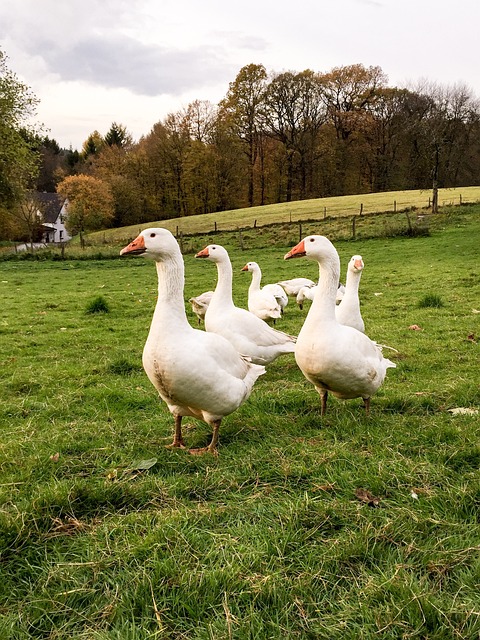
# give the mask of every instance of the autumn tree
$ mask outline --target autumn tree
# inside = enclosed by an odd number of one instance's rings
[[[387,77],[379,66],[366,67],[360,63],[346,66],[333,68],[330,72],[321,75],[321,81],[323,89],[321,94],[326,107],[328,121],[333,125],[336,136],[335,150],[336,154],[336,189],[338,193],[349,193],[362,191],[368,189],[361,179],[366,150],[365,135],[372,123],[369,113],[369,108],[377,99],[379,91],[386,87]]]
[[[114,216],[113,199],[109,186],[104,182],[94,177],[81,174],[77,176],[68,176],[58,185],[57,192],[68,200],[66,226],[72,235],[79,234],[83,243],[83,234],[88,231],[94,231],[107,227]]]
[[[258,155],[262,148],[261,144],[262,130],[261,132],[262,111],[267,83],[267,73],[264,65],[249,64],[241,69],[234,81],[230,84],[226,97],[220,102],[224,117],[228,117],[228,123],[234,133],[241,142],[248,161],[249,170],[248,187],[248,203],[250,207],[254,205],[255,167]]]
[[[15,217],[18,237],[23,237],[28,240],[33,250],[33,243],[40,239],[44,212],[43,206],[37,197],[34,191],[26,194],[21,203],[19,203],[15,209]]]
[[[432,213],[438,213],[438,190],[440,186],[457,186],[455,178],[464,157],[464,150],[468,147],[473,125],[478,122],[478,102],[473,99],[471,93],[465,86],[443,87],[432,85],[429,89],[428,94],[431,99],[432,107],[428,117],[424,121],[427,142],[426,149],[431,159],[432,205]],[[479,131],[476,126],[473,131]]]
[[[96,156],[101,150],[105,144],[105,140],[97,130],[96,130],[90,134],[84,142],[82,148],[82,155],[84,159],[88,159],[91,156]]]
[[[104,139],[105,144],[111,147],[114,146],[125,148],[131,146],[133,141],[131,134],[129,134],[125,126],[113,122],[109,130],[105,136]]]
[[[26,193],[33,185],[38,172],[38,155],[31,143],[36,133],[33,126],[28,123],[35,114],[38,100],[31,92],[29,88],[18,80],[15,74],[7,68],[7,56],[0,49],[0,202],[0,215],[8,217],[9,213],[22,202]]]
[[[324,105],[321,99],[323,89],[318,75],[309,69],[299,73],[295,73],[290,71],[275,75],[270,82],[266,90],[263,112],[266,133],[281,142],[285,147],[286,170],[286,200],[291,202],[292,196],[296,162],[298,163],[300,174],[300,198],[306,197],[307,185],[307,168],[308,156],[312,157],[318,131],[325,121],[326,116]]]

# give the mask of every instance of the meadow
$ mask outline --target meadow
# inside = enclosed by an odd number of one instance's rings
[[[154,638],[195,640],[252,639],[471,639],[480,637],[480,391],[479,386],[480,288],[478,272],[480,210],[478,206],[448,208],[431,222],[428,233],[411,236],[386,233],[390,221],[377,219],[377,231],[348,240],[344,226],[304,223],[303,232],[327,232],[340,253],[343,277],[349,257],[359,252],[366,263],[359,291],[368,336],[395,349],[387,354],[397,364],[371,403],[371,415],[366,416],[360,399],[344,402],[330,398],[327,415],[321,419],[319,398],[289,355],[278,358],[258,381],[249,401],[222,422],[218,458],[167,449],[174,422],[141,368],[141,355],[157,296],[154,264],[141,257],[0,262],[1,312],[0,489],[0,639],[139,640]],[[317,279],[317,265],[304,259],[285,262],[282,255],[298,241],[298,228],[287,225],[241,236],[235,233],[190,238],[186,262],[185,300],[191,325],[198,326],[187,299],[215,286],[216,272],[213,264],[195,259],[192,252],[214,241],[228,248],[234,268],[234,298],[245,307],[250,275],[239,270],[250,259],[261,264],[264,283],[301,276]],[[297,334],[306,315],[291,299],[278,328]],[[209,443],[209,427],[187,418],[186,441],[192,447]]]

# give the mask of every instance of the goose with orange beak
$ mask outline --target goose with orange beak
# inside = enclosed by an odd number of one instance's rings
[[[336,307],[336,318],[339,323],[353,327],[365,333],[365,327],[360,308],[359,289],[360,281],[364,267],[364,263],[361,255],[353,255],[348,264],[344,296],[340,302]]]
[[[284,256],[285,260],[303,257],[316,261],[319,266],[319,283],[313,301],[297,339],[295,354],[296,362],[304,375],[314,386],[321,398],[321,415],[326,414],[328,393],[345,400],[359,397],[363,398],[366,414],[370,412],[370,399],[378,390],[384,381],[387,369],[397,365],[384,357],[378,345],[359,330],[339,323],[336,317],[336,298],[340,272],[340,259],[334,246],[325,236],[311,235],[303,239]]]
[[[294,352],[296,337],[275,329],[253,313],[234,304],[232,293],[233,269],[228,252],[222,245],[212,244],[207,246],[196,254],[195,258],[205,259],[214,263],[217,268],[217,281],[215,289],[205,315],[205,328],[207,332],[219,333],[231,342],[239,353],[246,355],[254,362],[258,364],[266,365],[274,361],[277,357]]]
[[[216,453],[220,425],[223,418],[237,409],[249,396],[258,377],[266,372],[264,367],[254,364],[239,354],[229,341],[220,335],[195,329],[188,323],[184,301],[184,264],[178,243],[170,232],[163,228],[148,228],[127,246],[121,250],[120,255],[143,255],[155,261],[158,280],[158,297],[147,340],[143,350],[143,364],[146,374],[173,416],[175,422],[174,437],[171,447],[185,448],[181,425],[183,416],[192,416],[204,421],[212,427],[212,440],[206,448],[190,449],[191,453]]]

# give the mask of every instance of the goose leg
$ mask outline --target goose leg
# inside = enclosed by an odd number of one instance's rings
[[[324,416],[326,413],[327,407],[328,391],[326,390],[322,390],[321,392],[320,390],[321,402],[321,416]]]
[[[370,397],[366,397],[368,398],[363,398],[365,411],[366,415],[369,416],[370,414]]]
[[[210,444],[206,447],[194,449],[190,449],[189,452],[193,455],[201,455],[205,453],[210,453],[215,456],[219,455],[216,447],[217,447],[219,431],[221,420],[217,420],[212,423],[213,432],[212,437]]]
[[[174,437],[172,443],[169,445],[167,445],[167,448],[185,448],[185,447],[182,435],[181,424],[182,420],[182,416],[175,416],[175,422]]]

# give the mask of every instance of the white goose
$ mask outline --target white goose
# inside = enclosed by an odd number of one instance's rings
[[[326,412],[328,392],[342,399],[362,397],[368,415],[370,406],[370,398],[383,383],[387,368],[396,366],[393,362],[383,357],[381,349],[363,333],[351,327],[340,324],[335,317],[335,302],[340,272],[340,262],[338,254],[332,243],[325,236],[312,235],[306,237],[285,255],[285,259],[305,256],[318,262],[320,274],[318,289],[298,337],[295,352],[296,362],[306,378],[313,384],[321,397],[321,412],[323,416]]]
[[[204,319],[206,311],[213,295],[213,291],[207,291],[195,297],[190,298],[189,301],[192,307],[192,311],[194,312],[198,319],[199,324]]]
[[[317,284],[312,286],[305,286],[300,289],[296,297],[296,302],[299,306],[300,309],[303,309],[303,304],[306,299],[312,301],[314,297],[315,293],[317,289]],[[336,303],[340,303],[343,298],[345,293],[345,287],[343,284],[339,283],[337,290],[336,299]]]
[[[281,286],[277,284],[268,284],[261,288],[261,270],[259,266],[256,262],[248,262],[242,269],[242,271],[248,271],[252,273],[252,279],[248,291],[248,310],[263,320],[271,320],[275,321],[282,316],[284,306],[288,303],[288,298],[285,292]]]
[[[297,296],[299,292],[302,287],[312,287],[315,285],[314,281],[307,278],[301,277],[291,279],[282,281],[276,283],[281,286],[288,295],[293,297]]]
[[[205,317],[205,327],[207,332],[213,332],[221,334],[231,342],[238,352],[249,357],[255,364],[268,364],[282,354],[294,352],[296,338],[281,331],[276,330],[246,309],[240,308],[234,305],[232,294],[232,287],[233,271],[230,259],[227,251],[223,246],[212,244],[197,253],[195,257],[207,259],[215,263],[217,267],[217,284]]]
[[[192,449],[191,453],[209,452],[215,454],[220,424],[223,417],[235,411],[249,396],[257,378],[265,372],[264,367],[252,363],[240,355],[229,341],[219,335],[195,329],[188,322],[183,298],[184,280],[184,264],[180,249],[174,237],[168,230],[161,228],[148,228],[127,246],[121,250],[120,255],[131,255],[142,254],[155,260],[158,278],[158,297],[149,333],[143,352],[143,365],[148,377],[166,403],[175,420],[174,438],[171,447],[184,447],[181,426],[182,416],[191,416],[203,420],[211,426],[213,432],[210,444],[204,449]]]
[[[353,255],[348,264],[344,296],[335,309],[337,321],[341,324],[347,325],[355,328],[363,333],[365,330],[364,322],[360,311],[359,290],[360,279],[364,268],[364,263],[361,255]]]

